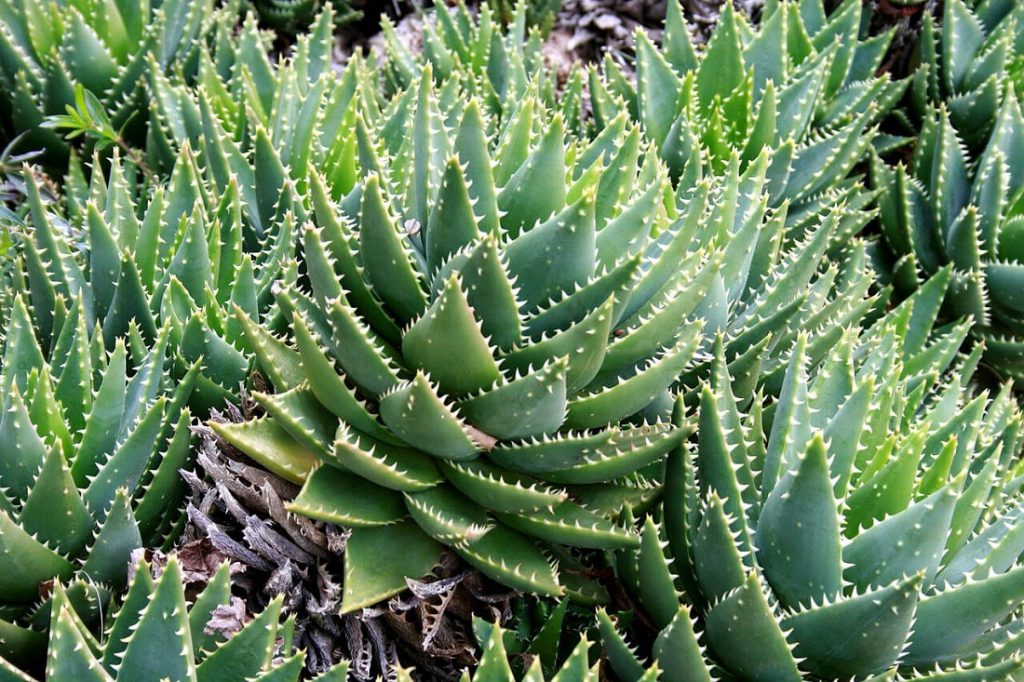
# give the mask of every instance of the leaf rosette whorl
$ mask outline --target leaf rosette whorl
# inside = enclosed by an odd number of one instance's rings
[[[718,350],[710,380],[700,389],[697,446],[675,450],[666,465],[662,522],[646,519],[639,550],[619,552],[618,567],[637,603],[660,631],[649,652],[670,679],[711,680],[724,674],[752,680],[849,679],[917,679],[1011,679],[1020,672],[1020,606],[1024,600],[1018,450],[1022,418],[1008,385],[992,395],[965,389],[981,352],[955,357],[969,329],[964,324],[944,329],[932,327],[948,278],[939,277],[862,334],[846,334],[818,370],[808,370],[805,339],[797,341],[778,400],[748,402],[732,391],[733,381]],[[607,613],[600,611],[598,624],[610,663],[620,676],[635,680],[646,668]]]

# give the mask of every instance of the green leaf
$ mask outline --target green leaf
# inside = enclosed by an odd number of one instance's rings
[[[413,380],[396,388],[382,397],[380,403],[380,416],[391,430],[405,442],[431,454],[444,459],[458,460],[473,459],[481,447],[458,414],[421,371],[417,373]]]
[[[538,145],[504,184],[497,198],[499,209],[504,212],[501,223],[506,233],[514,239],[525,231],[532,229],[537,222],[546,221],[566,204],[566,164],[564,139],[564,122],[560,114],[556,114],[544,128],[544,135]]]
[[[615,623],[603,607],[597,610],[597,624],[605,654],[613,671],[623,680],[640,680],[644,674],[645,668],[632,647],[625,640],[616,627]]]
[[[670,571],[668,561],[664,553],[659,528],[649,516],[644,521],[637,563],[640,591],[639,595],[641,603],[657,628],[667,628],[676,616],[680,596],[674,585],[674,577]]]
[[[254,392],[253,397],[266,411],[276,424],[286,431],[299,445],[323,459],[330,458],[332,441],[339,423],[332,414],[323,408],[307,386],[303,384],[289,391],[272,395]]]
[[[4,402],[3,412],[0,416],[0,448],[7,453],[17,453],[17,456],[9,455],[0,458],[0,479],[10,495],[24,500],[34,482],[36,475],[46,458],[47,448],[30,417],[28,410],[21,396],[21,391],[15,383]],[[48,382],[48,374],[41,377]]]
[[[347,378],[373,395],[379,395],[398,383],[398,372],[392,360],[393,352],[385,346],[378,336],[364,324],[354,309],[339,300],[334,302],[329,308],[334,357],[345,371]]]
[[[102,382],[94,400],[91,412],[86,420],[86,426],[72,463],[72,471],[76,485],[85,485],[88,479],[95,475],[101,461],[114,450],[126,400],[126,367],[127,353],[123,340],[118,340],[109,358]]]
[[[648,136],[660,147],[664,141],[677,114],[676,102],[681,85],[680,79],[673,70],[668,61],[654,46],[644,31],[636,31],[637,103],[640,119]]]
[[[374,438],[388,442],[396,440],[380,423],[356,393],[336,371],[332,361],[325,355],[306,322],[302,319],[302,315],[296,314],[293,318],[292,325],[296,344],[301,360],[303,376],[308,380],[310,389],[321,404],[346,423]]]
[[[125,648],[130,640],[130,636],[141,612],[152,598],[155,587],[149,566],[146,562],[141,562],[135,576],[129,584],[121,606],[117,612],[107,637],[107,642],[104,648],[102,661],[104,669],[113,670],[123,654]]]
[[[277,475],[291,482],[301,484],[319,462],[319,457],[298,443],[273,418],[262,418],[239,423],[220,422],[214,421],[210,422],[210,427],[222,439]]]
[[[611,437],[605,441],[598,440],[595,447],[588,447],[583,453],[543,453],[552,455],[549,459],[524,464],[521,450],[515,463],[517,469],[529,468],[536,472],[537,476],[548,481],[575,484],[596,484],[629,475],[663,459],[666,454],[683,442],[691,432],[690,427],[676,428],[664,421],[635,427],[623,428],[611,432]],[[552,466],[563,458],[569,459],[559,469]]]
[[[667,348],[643,366],[638,367],[635,374],[607,387],[597,387],[591,392],[585,393],[569,401],[566,423],[571,428],[593,428],[617,421],[635,414],[648,405],[680,375],[695,353],[698,339],[684,331],[680,340],[672,348]]]
[[[525,534],[550,542],[575,547],[610,550],[617,549],[632,549],[637,547],[639,543],[635,534],[610,521],[610,520],[568,500],[549,510],[511,514],[498,513],[498,518],[506,525]]]
[[[378,176],[372,174],[366,181],[363,189],[360,216],[359,243],[367,278],[375,291],[390,308],[402,324],[418,317],[426,307],[427,301],[420,278],[413,265],[413,255],[388,209]]]
[[[731,4],[727,3],[723,9],[696,72],[696,91],[701,109],[707,111],[715,98],[725,99],[744,78],[745,70],[735,11]]]
[[[913,504],[904,511],[878,522],[870,528],[859,533],[843,550],[843,561],[850,565],[844,572],[844,578],[860,588],[888,584],[901,577],[923,571],[929,580],[935,575],[943,554],[951,520],[962,479]]]
[[[435,293],[445,285],[453,272],[457,272],[463,284],[468,302],[473,309],[482,313],[479,320],[482,332],[494,347],[505,350],[520,341],[522,324],[519,311],[520,305],[504,261],[498,250],[499,238],[496,233],[488,233],[467,253],[455,255],[436,273],[433,282]]]
[[[704,658],[702,648],[698,641],[695,624],[691,617],[689,607],[681,604],[671,622],[656,637],[652,651],[658,665],[664,672],[665,678],[673,680],[691,680],[695,682],[712,682],[711,671]]]
[[[254,320],[244,311],[236,305],[234,309],[235,317],[244,333],[250,348],[255,355],[260,369],[278,392],[290,391],[300,385],[307,376],[303,369],[302,361],[299,353]]]
[[[6,511],[0,509],[0,569],[6,577],[0,587],[0,598],[7,602],[23,602],[27,605],[39,597],[39,583],[52,578],[65,579],[70,576],[73,570],[72,564],[60,555],[34,539],[12,519]]]
[[[109,584],[113,586],[123,586],[127,579],[126,567],[130,564],[133,552],[143,547],[143,543],[136,520],[133,514],[131,499],[123,490],[118,490],[109,511],[103,521],[81,570],[82,575],[96,582]]]
[[[441,184],[426,226],[425,243],[428,270],[432,273],[452,255],[476,240],[480,234],[466,179],[458,158],[453,156],[447,162]]]
[[[197,595],[189,610],[189,620],[194,651],[201,660],[206,654],[214,648],[217,643],[223,640],[224,636],[221,632],[206,633],[206,627],[213,615],[215,610],[224,605],[228,605],[231,599],[231,584],[230,565],[226,562],[222,562],[202,591]],[[140,579],[138,574],[129,588],[130,591]],[[108,651],[112,645],[108,644]]]
[[[563,591],[555,571],[546,558],[528,538],[502,526],[495,526],[481,538],[471,540],[455,547],[458,554],[469,563],[486,575],[503,584],[530,594],[554,597],[562,596]]]
[[[457,395],[469,393],[490,387],[501,377],[491,349],[469,304],[459,277],[453,274],[446,283],[443,291],[426,313],[409,328],[402,341],[403,355],[410,365],[425,372],[446,391]]]
[[[404,494],[406,506],[410,514],[423,531],[436,540],[447,545],[471,541],[479,538],[490,529],[490,523],[485,510],[462,495],[451,486],[442,484],[420,492],[412,492]]]
[[[921,573],[875,591],[810,608],[783,619],[782,626],[787,632],[792,630],[792,639],[797,643],[793,654],[802,659],[801,667],[814,675],[830,679],[842,679],[884,670],[896,663],[914,624],[914,614],[923,578]]]
[[[180,566],[176,558],[170,558],[150,599],[141,612],[118,667],[118,679],[159,679],[196,680],[196,674],[193,651]]]
[[[706,617],[706,633],[710,648],[719,660],[728,662],[728,668],[736,674],[748,679],[798,682],[802,677],[774,613],[766,598],[756,575],[751,572],[742,585],[711,608]]]
[[[572,396],[596,376],[602,364],[607,346],[607,340],[614,322],[613,315],[614,297],[609,297],[604,303],[587,314],[582,320],[563,331],[548,335],[533,343],[525,343],[513,349],[503,356],[503,367],[520,372],[525,372],[562,357],[567,357],[569,362],[566,374],[567,393]]]
[[[286,506],[288,510],[299,515],[339,525],[354,527],[367,527],[391,525],[401,522],[406,515],[401,496],[397,493],[375,485],[363,478],[344,471],[332,465],[323,465],[312,470],[297,497]]]
[[[905,665],[925,666],[967,646],[1018,608],[1024,596],[1024,566],[1019,566],[1004,573],[954,587],[922,598],[918,605],[913,638],[900,662]]]
[[[417,449],[395,446],[374,440],[348,428],[343,422],[339,427],[329,461],[364,477],[385,488],[406,492],[419,492],[435,486],[443,481],[431,458]]]
[[[350,613],[377,603],[407,589],[407,579],[417,580],[428,574],[440,559],[443,547],[427,536],[411,520],[386,527],[354,529],[346,544],[343,602],[341,610],[342,614]],[[401,548],[400,552],[390,554],[388,561],[382,562],[381,557],[395,548]]]
[[[563,491],[542,486],[527,476],[504,470],[481,459],[462,462],[440,462],[441,468],[451,483],[470,499],[484,507],[498,512],[513,513],[531,512],[554,507],[567,499],[567,494]]]
[[[92,649],[83,633],[84,627],[72,610],[62,586],[58,583],[55,588],[54,599],[51,606],[50,643],[47,653],[46,671],[47,679],[73,679],[88,682],[113,682],[113,679],[97,661]]]
[[[101,464],[95,477],[91,479],[83,494],[83,498],[95,518],[101,522],[105,517],[109,506],[115,499],[118,489],[122,488],[133,494],[148,471],[150,462],[156,447],[164,416],[167,399],[161,396],[150,408],[138,423],[124,442]]]
[[[459,413],[476,428],[499,440],[536,437],[552,434],[562,425],[567,406],[566,375],[568,359],[562,358],[539,369],[485,391],[460,402],[458,406]]]
[[[594,194],[588,193],[577,202],[565,208],[544,222],[528,228],[505,247],[509,274],[518,284],[517,294],[525,310],[534,310],[586,281],[594,271],[596,254],[595,214]]]
[[[833,495],[824,437],[819,433],[813,437],[795,471],[787,472],[765,500],[757,525],[756,538],[759,562],[767,579],[782,602],[788,606],[818,602],[841,591],[843,583],[839,519],[836,502]]]

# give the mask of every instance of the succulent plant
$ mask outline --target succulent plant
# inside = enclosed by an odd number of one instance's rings
[[[849,175],[872,144],[885,147],[897,141],[877,136],[875,125],[901,97],[907,83],[876,74],[893,32],[862,38],[862,2],[847,0],[827,16],[820,0],[805,0],[777,3],[766,9],[760,26],[755,28],[727,2],[709,41],[700,53],[692,46],[678,0],[670,0],[661,49],[656,48],[642,31],[637,34],[635,86],[612,60],[605,59],[601,76],[592,68],[589,80],[595,127],[600,130],[624,108],[642,127],[668,165],[673,177],[721,171],[737,151],[747,164],[767,148],[772,150],[771,177],[777,180],[770,202],[774,206],[786,201],[795,206],[820,200],[822,194],[866,194]]]
[[[756,29],[727,2],[709,43],[699,52],[692,43],[678,0],[668,1],[662,47],[656,47],[642,29],[636,35],[635,77],[608,55],[599,68],[570,69],[561,89],[545,68],[538,37],[527,39],[524,20],[516,21],[504,35],[484,10],[474,23],[461,5],[453,18],[443,11],[425,25],[422,54],[415,54],[385,27],[387,60],[383,71],[401,90],[412,85],[420,62],[429,62],[438,81],[455,81],[462,90],[478,95],[494,109],[504,112],[512,110],[532,86],[549,107],[562,112],[571,131],[598,137],[623,112],[638,123],[667,164],[673,180],[687,187],[704,174],[722,173],[737,152],[746,166],[765,149],[771,149],[771,204],[819,205],[825,200],[869,203],[870,196],[850,173],[872,145],[885,150],[906,140],[877,134],[875,125],[900,100],[908,82],[876,75],[893,33],[861,37],[865,10],[859,0],[847,0],[828,16],[820,0],[774,3]]]
[[[1015,90],[1019,97],[1024,91],[1024,8],[1015,3],[951,0],[943,3],[942,19],[938,26],[929,11],[925,14],[916,54],[917,67],[914,71],[911,102],[919,117],[932,118],[931,108],[940,103],[945,103],[951,121],[966,144],[973,149],[984,144],[997,118],[1005,89]]]
[[[289,33],[299,33],[308,27],[319,14],[325,4],[322,0],[248,0],[263,23],[272,28]],[[336,25],[355,20],[361,16],[361,12],[352,8],[352,3],[345,0],[339,0],[330,4],[339,11],[334,17]]]
[[[561,111],[568,129],[578,134],[582,133],[582,78],[578,72],[559,93],[557,74],[546,66],[543,51],[543,32],[530,22],[532,6],[545,4],[524,0],[482,4],[475,17],[463,0],[457,0],[453,9],[428,13],[423,20],[421,48],[417,50],[401,39],[390,21],[382,21],[383,63],[380,69],[385,91],[390,97],[406,93],[418,82],[423,66],[429,64],[437,84],[453,95],[476,96],[497,116],[509,115],[532,88],[552,110]]]
[[[164,372],[170,330],[161,330],[150,348],[117,340],[108,355],[99,329],[90,333],[83,296],[76,297],[53,337],[53,347],[45,355],[35,336],[33,321],[21,295],[15,297],[7,325],[0,380],[4,402],[0,428],[0,490],[0,570],[4,575],[0,595],[0,654],[18,660],[31,659],[42,636],[36,630],[48,623],[48,585],[54,580],[77,579],[67,590],[76,600],[102,609],[100,595],[124,585],[130,554],[139,547],[160,545],[181,519],[184,487],[177,470],[190,462],[189,412],[185,405],[197,380],[197,364],[174,386]]]
[[[106,179],[97,171],[88,185],[79,173],[69,176],[63,202],[45,202],[35,176],[27,177],[24,215],[8,222],[19,238],[35,329],[45,347],[57,343],[57,326],[71,304],[79,299],[85,327],[98,330],[91,340],[110,351],[121,338],[130,342],[133,352],[142,344],[152,344],[165,328],[171,361],[170,373],[180,380],[195,362],[202,360],[190,404],[202,415],[211,406],[237,399],[238,385],[248,377],[249,359],[235,345],[245,340],[238,322],[223,311],[236,305],[255,319],[271,304],[270,286],[292,256],[294,226],[287,220],[270,236],[255,227],[241,207],[244,200],[237,184],[230,183],[224,192],[214,197],[192,150],[187,145],[179,152],[169,182],[153,189],[114,153]]]
[[[476,99],[464,104],[437,98],[429,66],[413,90],[374,131],[357,115],[353,127],[359,165],[342,177],[363,178],[335,204],[336,190],[317,173],[292,178],[308,189],[313,224],[301,230],[303,275],[281,286],[276,300],[284,341],[245,324],[260,369],[278,392],[255,395],[270,416],[242,425],[214,425],[219,435],[272,471],[305,485],[290,510],[355,528],[346,553],[346,612],[380,601],[430,569],[445,544],[488,576],[523,590],[559,595],[566,587],[529,536],[556,545],[603,549],[636,544],[634,532],[608,520],[626,500],[641,505],[655,493],[648,481],[664,454],[688,433],[664,423],[678,377],[699,378],[716,331],[727,333],[729,358],[765,368],[765,376],[781,383],[786,356],[800,327],[813,334],[818,355],[881,300],[870,296],[863,245],[853,243],[841,267],[823,263],[832,232],[844,229],[843,213],[832,211],[783,249],[781,230],[785,212],[766,210],[766,153],[740,175],[738,154],[720,185],[710,181],[674,197],[660,163],[622,116],[595,142],[566,145],[559,115],[536,137],[545,110],[535,96],[526,99],[495,136]],[[410,548],[385,574],[371,557],[393,541]],[[413,134],[389,152],[394,121],[412,125]],[[580,598],[590,587],[582,584],[567,587]],[[451,134],[440,122],[453,120]]]
[[[54,585],[45,679],[102,681],[121,680],[209,680],[298,681],[305,652],[296,652],[290,640],[292,622],[280,623],[281,599],[273,601],[266,610],[248,622],[242,622],[232,605],[230,567],[224,563],[208,586],[188,604],[181,567],[173,556],[158,576],[144,563],[139,566],[104,637],[96,639],[73,605],[61,583]],[[0,660],[0,674],[5,680],[28,681],[35,678]],[[342,663],[316,679],[324,682],[346,679],[347,666]]]
[[[666,464],[663,523],[646,518],[639,551],[620,552],[617,570],[658,633],[651,648],[666,680],[707,680],[724,677],[748,680],[892,679],[895,670],[914,679],[1015,679],[1023,668],[1020,611],[1024,593],[1020,441],[1021,416],[1007,385],[995,395],[975,394],[967,387],[979,353],[955,360],[968,326],[932,327],[950,273],[948,268],[863,335],[847,334],[816,373],[807,373],[803,339],[794,351],[779,400],[767,403],[733,391],[734,381],[719,350],[711,378],[701,389],[697,446],[676,448]],[[598,615],[607,660],[623,680],[639,679],[645,669],[605,612]]]
[[[1024,160],[1024,113],[1013,90],[1007,92],[986,145],[976,156],[967,152],[946,108],[933,112],[923,125],[915,154],[909,166],[890,168],[877,161],[873,166],[874,184],[882,190],[880,218],[885,247],[879,253],[883,273],[888,270],[895,285],[904,292],[914,290],[924,278],[945,267],[953,267],[952,279],[945,306],[950,316],[971,315],[974,321],[973,334],[986,345],[985,363],[998,375],[1024,381],[1024,206],[1020,203],[1024,179],[1018,168]]]
[[[512,593],[481,576],[451,554],[444,556],[433,574],[420,581],[410,580],[407,589],[372,611],[339,615],[343,589],[343,557],[348,534],[337,526],[286,513],[285,506],[299,493],[299,487],[265,470],[201,426],[195,471],[183,474],[192,490],[187,507],[188,519],[176,550],[190,576],[199,573],[211,580],[213,567],[226,559],[235,566],[234,593],[243,599],[246,614],[256,614],[282,595],[282,615],[295,618],[295,646],[306,651],[305,668],[308,673],[321,673],[342,660],[350,661],[350,677],[370,681],[386,675],[402,661],[435,680],[454,679],[461,668],[476,662],[471,627],[473,612],[508,614]],[[259,406],[244,397],[241,410],[230,405],[223,414],[215,413],[213,419],[239,422],[263,413]]]
[[[219,24],[212,0],[174,0],[130,2],[119,0],[96,2],[82,0],[1,0],[0,9],[0,83],[8,96],[0,99],[0,130],[6,129],[11,137],[24,131],[23,150],[43,149],[45,163],[62,169],[68,158],[68,147],[58,135],[39,126],[47,116],[65,113],[66,106],[73,105],[75,86],[81,86],[99,98],[117,131],[144,121],[137,116],[147,110],[141,87],[149,70],[189,72],[204,39]]]
[[[493,623],[477,619],[474,627],[482,649],[479,663],[471,676],[467,671],[463,677],[463,681],[483,682],[520,680],[524,682],[598,682],[601,678],[598,672],[600,665],[590,663],[590,644],[585,633],[562,662],[557,659],[557,645],[560,638],[559,627],[564,616],[564,608],[560,607],[554,610],[551,617],[530,644],[525,652],[515,652],[529,660],[527,670],[520,676],[515,674],[511,660],[513,651],[520,648],[514,634]],[[643,682],[653,682],[658,679],[658,670],[653,666],[646,674]],[[400,682],[412,679],[399,675]]]

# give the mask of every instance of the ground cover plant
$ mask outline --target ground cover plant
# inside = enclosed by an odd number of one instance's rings
[[[858,2],[639,3],[633,36],[585,64],[562,42],[575,12],[628,13],[627,2],[462,2],[371,7],[365,2],[0,0],[0,202],[0,679],[9,680],[728,680],[1024,680],[1024,466],[1021,462],[1024,290],[1019,163],[1024,157],[1024,118],[1019,99],[1022,9],[1005,0],[874,7]]]

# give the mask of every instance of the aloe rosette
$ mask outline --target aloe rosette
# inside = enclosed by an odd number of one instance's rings
[[[974,149],[984,144],[997,119],[1004,93],[1008,88],[1021,95],[1024,30],[1024,9],[1016,3],[953,0],[943,3],[941,21],[926,11],[916,49],[916,67],[913,74],[910,101],[913,111],[922,119],[930,118],[932,108],[942,103],[946,106],[952,123],[967,145]]]
[[[948,315],[970,315],[974,321],[973,335],[986,345],[985,363],[998,375],[1018,380],[1024,376],[1024,254],[1020,192],[1024,183],[1015,165],[1024,155],[1024,115],[1016,95],[1008,91],[986,145],[976,156],[967,152],[946,108],[934,112],[925,122],[914,158],[908,166],[888,167],[880,163],[873,164],[874,182],[882,190],[880,221],[885,240],[881,258],[897,289],[913,291],[929,274],[946,267],[952,267],[952,281],[945,305]]]
[[[650,652],[667,680],[910,679],[1014,679],[1022,673],[1020,607],[1024,594],[1019,445],[1021,414],[1007,385],[993,395],[972,392],[967,386],[981,353],[956,357],[969,328],[965,323],[946,329],[932,327],[950,275],[948,268],[864,335],[848,334],[817,372],[808,372],[802,340],[793,355],[779,400],[765,404],[733,392],[735,381],[719,353],[710,379],[701,389],[696,447],[676,449],[667,462],[663,520],[646,519],[639,550],[619,553],[619,571],[659,632]],[[638,679],[647,668],[605,611],[598,612],[598,624],[610,664],[623,679]]]
[[[168,182],[154,188],[115,153],[105,177],[98,173],[87,183],[79,173],[69,176],[64,201],[45,203],[34,177],[29,179],[24,217],[6,222],[18,238],[28,299],[34,312],[33,323],[41,343],[48,347],[59,337],[55,329],[77,300],[93,341],[111,351],[116,343],[124,342],[137,354],[166,330],[171,375],[180,380],[196,362],[200,364],[190,405],[199,413],[237,398],[239,387],[247,378],[249,365],[242,329],[233,314],[235,305],[248,313],[250,320],[258,320],[272,302],[270,287],[291,260],[295,230],[293,218],[282,219],[270,235],[242,210],[243,200],[237,184],[231,181],[222,194],[213,197],[195,153],[186,145],[178,153]]]
[[[24,132],[23,150],[43,149],[46,163],[64,171],[68,160],[69,146],[56,134],[40,126],[48,116],[64,114],[66,107],[74,104],[76,87],[83,87],[98,97],[117,131],[142,122],[147,108],[141,87],[149,70],[169,71],[180,69],[188,76],[199,52],[205,49],[205,36],[229,30],[233,9],[215,11],[213,1],[170,0],[162,2],[142,2],[74,0],[3,0],[0,4],[0,82],[8,94],[0,105],[0,121],[11,137]]]
[[[280,622],[281,598],[272,601],[266,609],[247,622],[233,621],[230,567],[224,563],[203,590],[188,603],[182,568],[177,558],[172,556],[159,572],[145,562],[139,564],[118,608],[102,638],[95,637],[61,583],[54,586],[45,674],[39,679],[56,680],[71,679],[101,682],[166,679],[191,681],[241,679],[263,682],[298,682],[302,669],[304,652],[296,651],[290,641],[291,621]],[[0,679],[16,682],[29,682],[36,678],[0,660]],[[347,664],[341,664],[315,678],[321,682],[343,682],[347,676]]]
[[[38,631],[47,625],[50,606],[47,586],[55,580],[73,580],[66,590],[88,620],[97,618],[108,595],[124,585],[132,552],[143,547],[160,546],[181,520],[184,485],[177,472],[191,461],[188,400],[197,380],[198,366],[193,366],[176,386],[167,377],[168,332],[165,328],[149,347],[130,350],[119,339],[108,354],[99,330],[90,333],[82,297],[76,298],[46,355],[37,341],[33,321],[22,297],[17,296],[8,323],[0,379],[5,401],[0,433],[4,454],[0,461],[0,568],[5,576],[0,591],[0,654],[16,661],[32,660],[45,636]]]
[[[280,286],[272,326],[280,338],[247,324],[248,344],[277,394],[256,396],[269,416],[248,424],[215,426],[224,438],[268,468],[306,485],[291,509],[356,529],[347,550],[346,610],[366,606],[404,587],[404,578],[425,573],[447,545],[490,576],[524,590],[555,595],[568,588],[581,598],[603,598],[592,585],[564,585],[531,538],[548,543],[544,551],[572,562],[561,547],[602,548],[636,544],[636,534],[610,520],[626,500],[639,507],[652,500],[659,459],[688,432],[665,423],[673,392],[706,373],[711,339],[718,330],[728,336],[729,355],[747,368],[765,366],[766,381],[778,383],[798,329],[809,330],[818,357],[846,326],[882,302],[869,294],[864,245],[855,243],[840,265],[824,263],[831,235],[843,228],[842,212],[830,211],[801,239],[782,247],[784,210],[769,210],[764,192],[767,153],[741,173],[737,156],[724,180],[673,192],[661,163],[623,116],[595,141],[566,140],[561,117],[540,128],[546,112],[538,96],[529,96],[498,124],[475,98],[464,104],[442,98],[428,67],[412,92],[385,106],[386,118],[373,128],[359,114],[345,124],[355,152],[332,172],[335,183],[312,170],[307,160],[280,187],[306,187],[305,195],[293,194],[313,224],[301,230],[303,272]],[[406,563],[377,576],[373,553],[395,541],[407,545]],[[317,81],[309,92],[333,109],[332,85]],[[306,147],[279,148],[268,138],[268,159]],[[414,134],[396,141],[388,132],[407,124]],[[308,159],[324,153],[316,133]],[[316,99],[302,103],[315,116]]]

